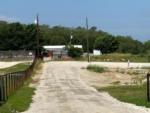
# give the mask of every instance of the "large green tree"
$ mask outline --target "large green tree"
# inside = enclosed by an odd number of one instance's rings
[[[95,41],[95,49],[97,49],[102,50],[100,51],[104,54],[108,53],[112,53],[116,51],[118,49],[119,45],[118,41],[112,36],[110,36],[104,35],[106,36],[98,37]]]
[[[119,47],[117,51],[121,53],[129,53],[136,54],[143,53],[144,52],[143,43],[137,40],[135,40],[128,36],[129,37],[117,36],[117,39],[119,43]]]
[[[144,48],[146,52],[150,53],[150,40],[146,41],[144,44]]]

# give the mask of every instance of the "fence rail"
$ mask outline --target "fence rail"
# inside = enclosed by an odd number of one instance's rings
[[[27,70],[19,72],[11,73],[5,75],[1,75],[0,78],[0,104],[2,104],[7,101],[8,97],[15,91],[22,86],[23,86],[23,85],[25,81],[26,80],[31,76],[36,63],[38,59],[39,58],[35,58],[33,62]]]

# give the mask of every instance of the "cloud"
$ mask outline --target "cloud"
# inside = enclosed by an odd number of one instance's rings
[[[12,22],[16,22],[20,20],[18,19],[13,17],[3,16],[5,15],[0,15],[0,21],[6,21],[11,23]]]

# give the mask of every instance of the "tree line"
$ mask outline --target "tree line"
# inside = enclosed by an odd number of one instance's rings
[[[102,51],[102,53],[111,53],[115,52],[122,53],[130,53],[135,54],[148,53],[150,48],[150,41],[142,42],[136,40],[129,36],[114,36],[108,33],[101,30],[99,30],[95,27],[91,27],[88,31],[87,29],[83,27],[71,28],[66,27],[58,26],[51,27],[47,25],[40,25],[40,31],[39,35],[40,39],[40,46],[45,45],[66,45],[70,44],[70,36],[72,33],[73,37],[71,41],[72,44],[83,45],[83,49],[85,53],[87,50],[87,38],[88,36],[89,44],[89,49],[91,53],[94,49],[98,49]],[[23,24],[16,22],[18,23],[9,23],[2,21],[0,21],[0,50],[35,50],[37,46],[36,32],[36,25],[32,24]]]

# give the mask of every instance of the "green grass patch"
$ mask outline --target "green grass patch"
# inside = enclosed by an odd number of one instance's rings
[[[28,86],[25,86],[21,88],[17,91],[11,96],[10,96],[8,100],[5,104],[0,107],[0,113],[13,113],[13,111],[23,112],[24,111],[27,109],[28,109],[29,106],[32,101],[32,96],[34,93],[34,91],[35,89]]]
[[[17,72],[26,70],[30,65],[29,63],[21,63],[16,65],[15,65],[11,67],[0,69],[0,74],[4,74],[9,73]]]
[[[88,70],[99,73],[102,73],[106,71],[104,67],[102,67],[95,65],[89,65],[87,68]]]
[[[150,108],[150,102],[147,101],[146,85],[145,83],[144,85],[128,86],[114,86],[103,88],[97,88],[99,92],[100,90],[101,92],[103,91],[107,92],[112,96],[117,99],[123,102],[131,103],[139,106],[143,106],[148,107]]]

